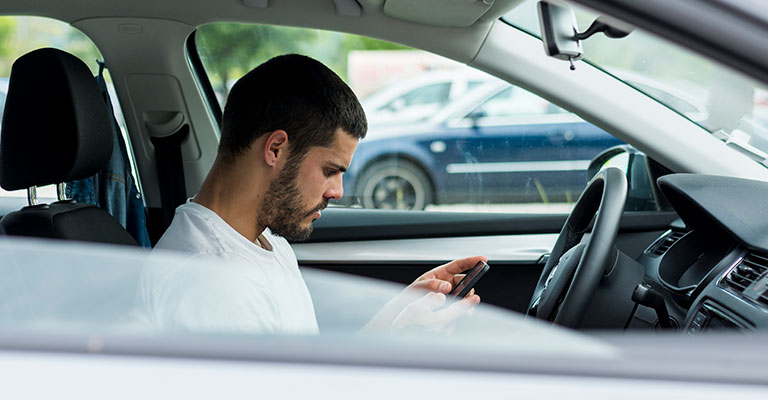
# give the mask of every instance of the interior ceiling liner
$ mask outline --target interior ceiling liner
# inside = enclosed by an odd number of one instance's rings
[[[445,27],[469,27],[481,18],[485,21],[497,19],[524,0],[389,0],[359,0],[363,5],[371,7],[378,7],[383,4],[382,12],[391,17],[415,23]]]

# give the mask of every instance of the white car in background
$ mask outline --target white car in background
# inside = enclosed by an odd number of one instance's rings
[[[472,68],[462,67],[460,68],[434,70],[402,79],[388,85],[362,99],[361,102],[365,110],[368,121],[370,127],[374,128],[381,125],[404,124],[422,121],[430,117],[452,102],[466,95],[470,92],[491,82],[501,82],[498,78]]]
[[[434,70],[411,76],[387,85],[361,100],[370,126],[374,131],[381,126],[408,124],[424,121],[434,116],[454,102],[461,100],[479,89],[490,91],[492,87],[510,85],[496,77],[473,68],[459,68]],[[708,117],[705,101],[707,94],[703,89],[690,85],[684,90],[635,72],[623,70],[609,70],[622,78],[625,82],[674,109],[693,121],[702,122]]]

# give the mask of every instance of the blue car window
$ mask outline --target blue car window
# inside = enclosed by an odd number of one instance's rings
[[[443,82],[424,86],[413,90],[392,101],[383,107],[391,111],[398,111],[405,108],[420,105],[436,105],[441,106],[446,104],[449,100],[451,86],[451,82]]]
[[[469,92],[481,86],[486,82],[482,81],[479,81],[474,80],[467,82],[467,92]]]
[[[553,105],[547,101],[525,90],[515,87],[510,87],[503,90],[490,98],[473,111],[475,115],[479,114],[488,117],[501,117],[521,115],[539,115],[561,113],[566,111]]]

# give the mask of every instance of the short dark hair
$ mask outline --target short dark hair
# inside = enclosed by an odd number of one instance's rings
[[[320,146],[329,147],[333,145],[336,131],[340,128],[358,139],[365,137],[367,129],[367,121],[363,110],[355,94],[341,78],[320,62],[309,57],[296,54],[290,54],[275,57],[253,69],[239,80],[232,88],[228,97],[223,116],[219,153],[227,161],[245,153],[254,140],[267,133],[282,129],[287,132],[292,159],[301,159],[311,147]]]

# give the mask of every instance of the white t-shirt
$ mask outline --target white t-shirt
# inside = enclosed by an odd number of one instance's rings
[[[286,239],[274,235],[267,229],[262,233],[271,246],[271,252],[245,238],[211,210],[197,203],[189,201],[177,209],[171,224],[154,249],[173,250],[188,253],[190,257],[187,262],[171,265],[157,257],[152,257],[142,271],[138,296],[144,314],[151,326],[162,329],[179,329],[199,331],[298,334],[316,334],[318,330],[313,304],[305,282],[299,270],[295,254]],[[205,257],[210,257],[212,262],[205,262]]]

